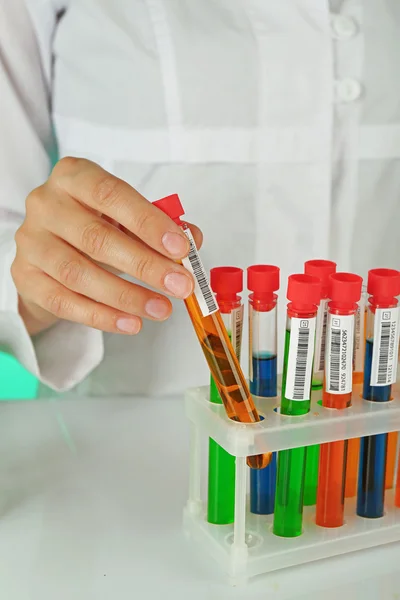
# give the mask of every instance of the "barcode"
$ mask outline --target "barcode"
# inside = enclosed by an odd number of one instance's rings
[[[185,229],[185,233],[190,243],[190,251],[187,257],[182,261],[184,266],[191,271],[195,279],[196,284],[194,293],[204,317],[218,311],[218,306],[215,300],[208,281],[206,273],[199,256],[197,250],[193,237],[189,229]]]
[[[341,330],[332,328],[331,331],[330,357],[329,358],[330,372],[329,391],[339,392],[340,376],[340,356],[341,334]]]
[[[240,358],[241,348],[241,343],[242,321],[242,309],[239,309],[234,313],[235,317],[234,329],[235,333],[235,352],[237,357]]]
[[[379,353],[378,364],[378,373],[377,380],[378,384],[386,384],[387,380],[388,369],[389,355],[389,343],[390,339],[391,322],[381,322],[380,339]]]
[[[325,356],[326,340],[327,318],[328,314],[326,308],[325,309],[323,317],[323,322],[321,336],[320,360],[319,363],[319,371],[324,371],[325,363]]]
[[[295,368],[293,398],[295,400],[303,400],[305,391],[306,377],[307,364],[310,330],[301,327],[298,332],[298,340],[296,360]]]

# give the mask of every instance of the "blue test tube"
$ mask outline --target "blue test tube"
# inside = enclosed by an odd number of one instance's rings
[[[370,296],[368,301],[363,396],[365,400],[376,402],[390,402],[392,384],[396,381],[396,377],[399,335],[399,310],[397,297],[400,293],[400,272],[392,269],[374,269],[369,271],[367,291]],[[357,515],[366,518],[378,518],[384,516],[385,479],[388,435],[386,433],[367,437],[361,439],[360,452],[357,504]]]
[[[255,265],[247,268],[247,287],[252,292],[249,297],[249,370],[250,390],[251,394],[263,398],[272,398],[277,396],[277,296],[274,292],[279,289],[280,272],[278,267],[269,265]],[[274,513],[276,478],[276,453],[273,453],[272,461],[267,467],[259,470],[251,469],[250,476],[250,509],[252,513],[264,515]]]

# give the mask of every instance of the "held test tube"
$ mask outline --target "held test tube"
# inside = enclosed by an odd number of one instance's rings
[[[288,281],[287,297],[290,302],[288,306],[282,386],[281,415],[299,416],[308,413],[310,409],[311,383],[314,349],[317,308],[320,301],[321,291],[321,284],[318,278],[306,275],[291,275]],[[296,537],[302,533],[303,496],[306,454],[307,448],[296,448],[287,450],[279,451],[278,456],[276,493],[273,528],[273,534],[284,537]]]
[[[318,309],[316,324],[315,349],[314,357],[312,383],[312,390],[315,392],[322,389],[324,373],[326,331],[327,315],[327,307],[329,299],[329,278],[336,270],[336,263],[332,261],[316,259],[305,262],[304,266],[305,274],[317,277],[321,282],[321,302]],[[314,445],[307,448],[306,468],[304,490],[304,506],[315,506],[317,494],[318,472],[320,445]]]
[[[152,203],[156,206],[181,226],[190,243],[190,250],[188,256],[181,262],[192,273],[195,283],[194,293],[185,302],[186,306],[197,336],[227,413],[228,417],[238,422],[247,423],[259,422],[260,418],[252,400],[247,383],[227,333],[217,304],[212,293],[208,280],[189,227],[180,217],[185,214],[178,195],[175,194]],[[268,465],[272,457],[271,453],[249,456],[246,462],[253,468],[263,468]]]
[[[363,396],[365,400],[377,402],[388,402],[391,397],[391,386],[396,380],[398,343],[399,339],[399,310],[397,297],[400,293],[400,272],[392,269],[372,269],[368,275],[368,291],[369,297],[367,320],[367,337],[365,357]],[[384,515],[385,474],[387,451],[388,434],[379,434],[361,439],[359,469],[357,505],[357,515],[366,518],[378,518]]]
[[[280,271],[278,267],[269,265],[255,265],[247,268],[247,287],[252,292],[249,297],[249,370],[250,390],[252,394],[262,398],[276,397],[277,393],[277,297],[274,292],[279,289]],[[262,470],[250,470],[250,509],[253,514],[272,514],[274,510],[276,479],[276,453],[274,453],[270,464]]]
[[[208,505],[207,517],[209,523],[218,524],[226,524],[234,522],[235,496],[235,469],[236,459],[210,438],[209,443],[208,480]],[[210,270],[210,283],[220,309],[221,315],[233,347],[239,361],[241,348],[243,317],[243,305],[239,294],[243,288],[243,270],[235,267],[217,267]],[[211,375],[210,386],[210,402],[218,404],[223,404],[214,380]]]
[[[330,301],[328,305],[328,316],[326,334],[326,350],[325,371],[322,404],[325,408],[338,409],[343,409],[351,406],[352,391],[353,354],[354,340],[354,317],[361,294],[362,277],[348,273],[337,273],[330,276]],[[320,451],[318,487],[316,507],[316,524],[323,527],[341,527],[344,522],[344,502],[347,447],[347,439],[333,442],[321,444]]]

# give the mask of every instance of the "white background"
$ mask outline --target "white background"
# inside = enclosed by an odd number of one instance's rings
[[[208,558],[199,556],[182,534],[181,515],[187,495],[188,463],[188,429],[182,400],[69,400],[59,401],[0,404],[0,490],[3,502],[0,523],[0,598],[6,600],[81,600],[158,599],[223,600],[233,598],[280,600],[286,599],[307,600],[395,600],[400,598],[400,543],[271,574],[251,580],[247,587],[232,589]]]

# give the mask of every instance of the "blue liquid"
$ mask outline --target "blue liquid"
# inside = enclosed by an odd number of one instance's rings
[[[273,514],[274,510],[275,499],[277,462],[276,457],[276,453],[273,453],[272,461],[268,466],[263,469],[258,470],[252,469],[250,471],[250,509],[252,513],[262,515]]]
[[[274,453],[270,464],[262,470],[250,470],[250,509],[252,513],[263,515],[272,514],[274,510],[276,482],[276,453]],[[252,357],[253,379],[250,383],[250,390],[252,394],[262,397],[269,398],[277,396],[277,356],[266,353]]]
[[[253,378],[250,384],[250,390],[252,394],[262,397],[266,397],[268,398],[277,396],[277,356],[266,353],[257,356],[253,355],[252,360]]]
[[[373,340],[367,340],[366,345],[366,350],[364,372],[363,394],[363,398],[369,400],[380,402],[385,402],[390,400],[391,394],[391,385],[379,386],[371,386],[370,383],[373,349]]]
[[[358,486],[357,505],[357,515],[367,518],[378,518],[384,515],[385,476],[386,468],[387,444],[387,434],[381,434],[373,436],[361,438]],[[371,400],[377,402],[386,402],[390,400],[391,394],[391,385],[381,386],[371,386],[370,383],[373,349],[373,341],[367,340],[366,347],[363,392],[363,397],[367,400]]]

